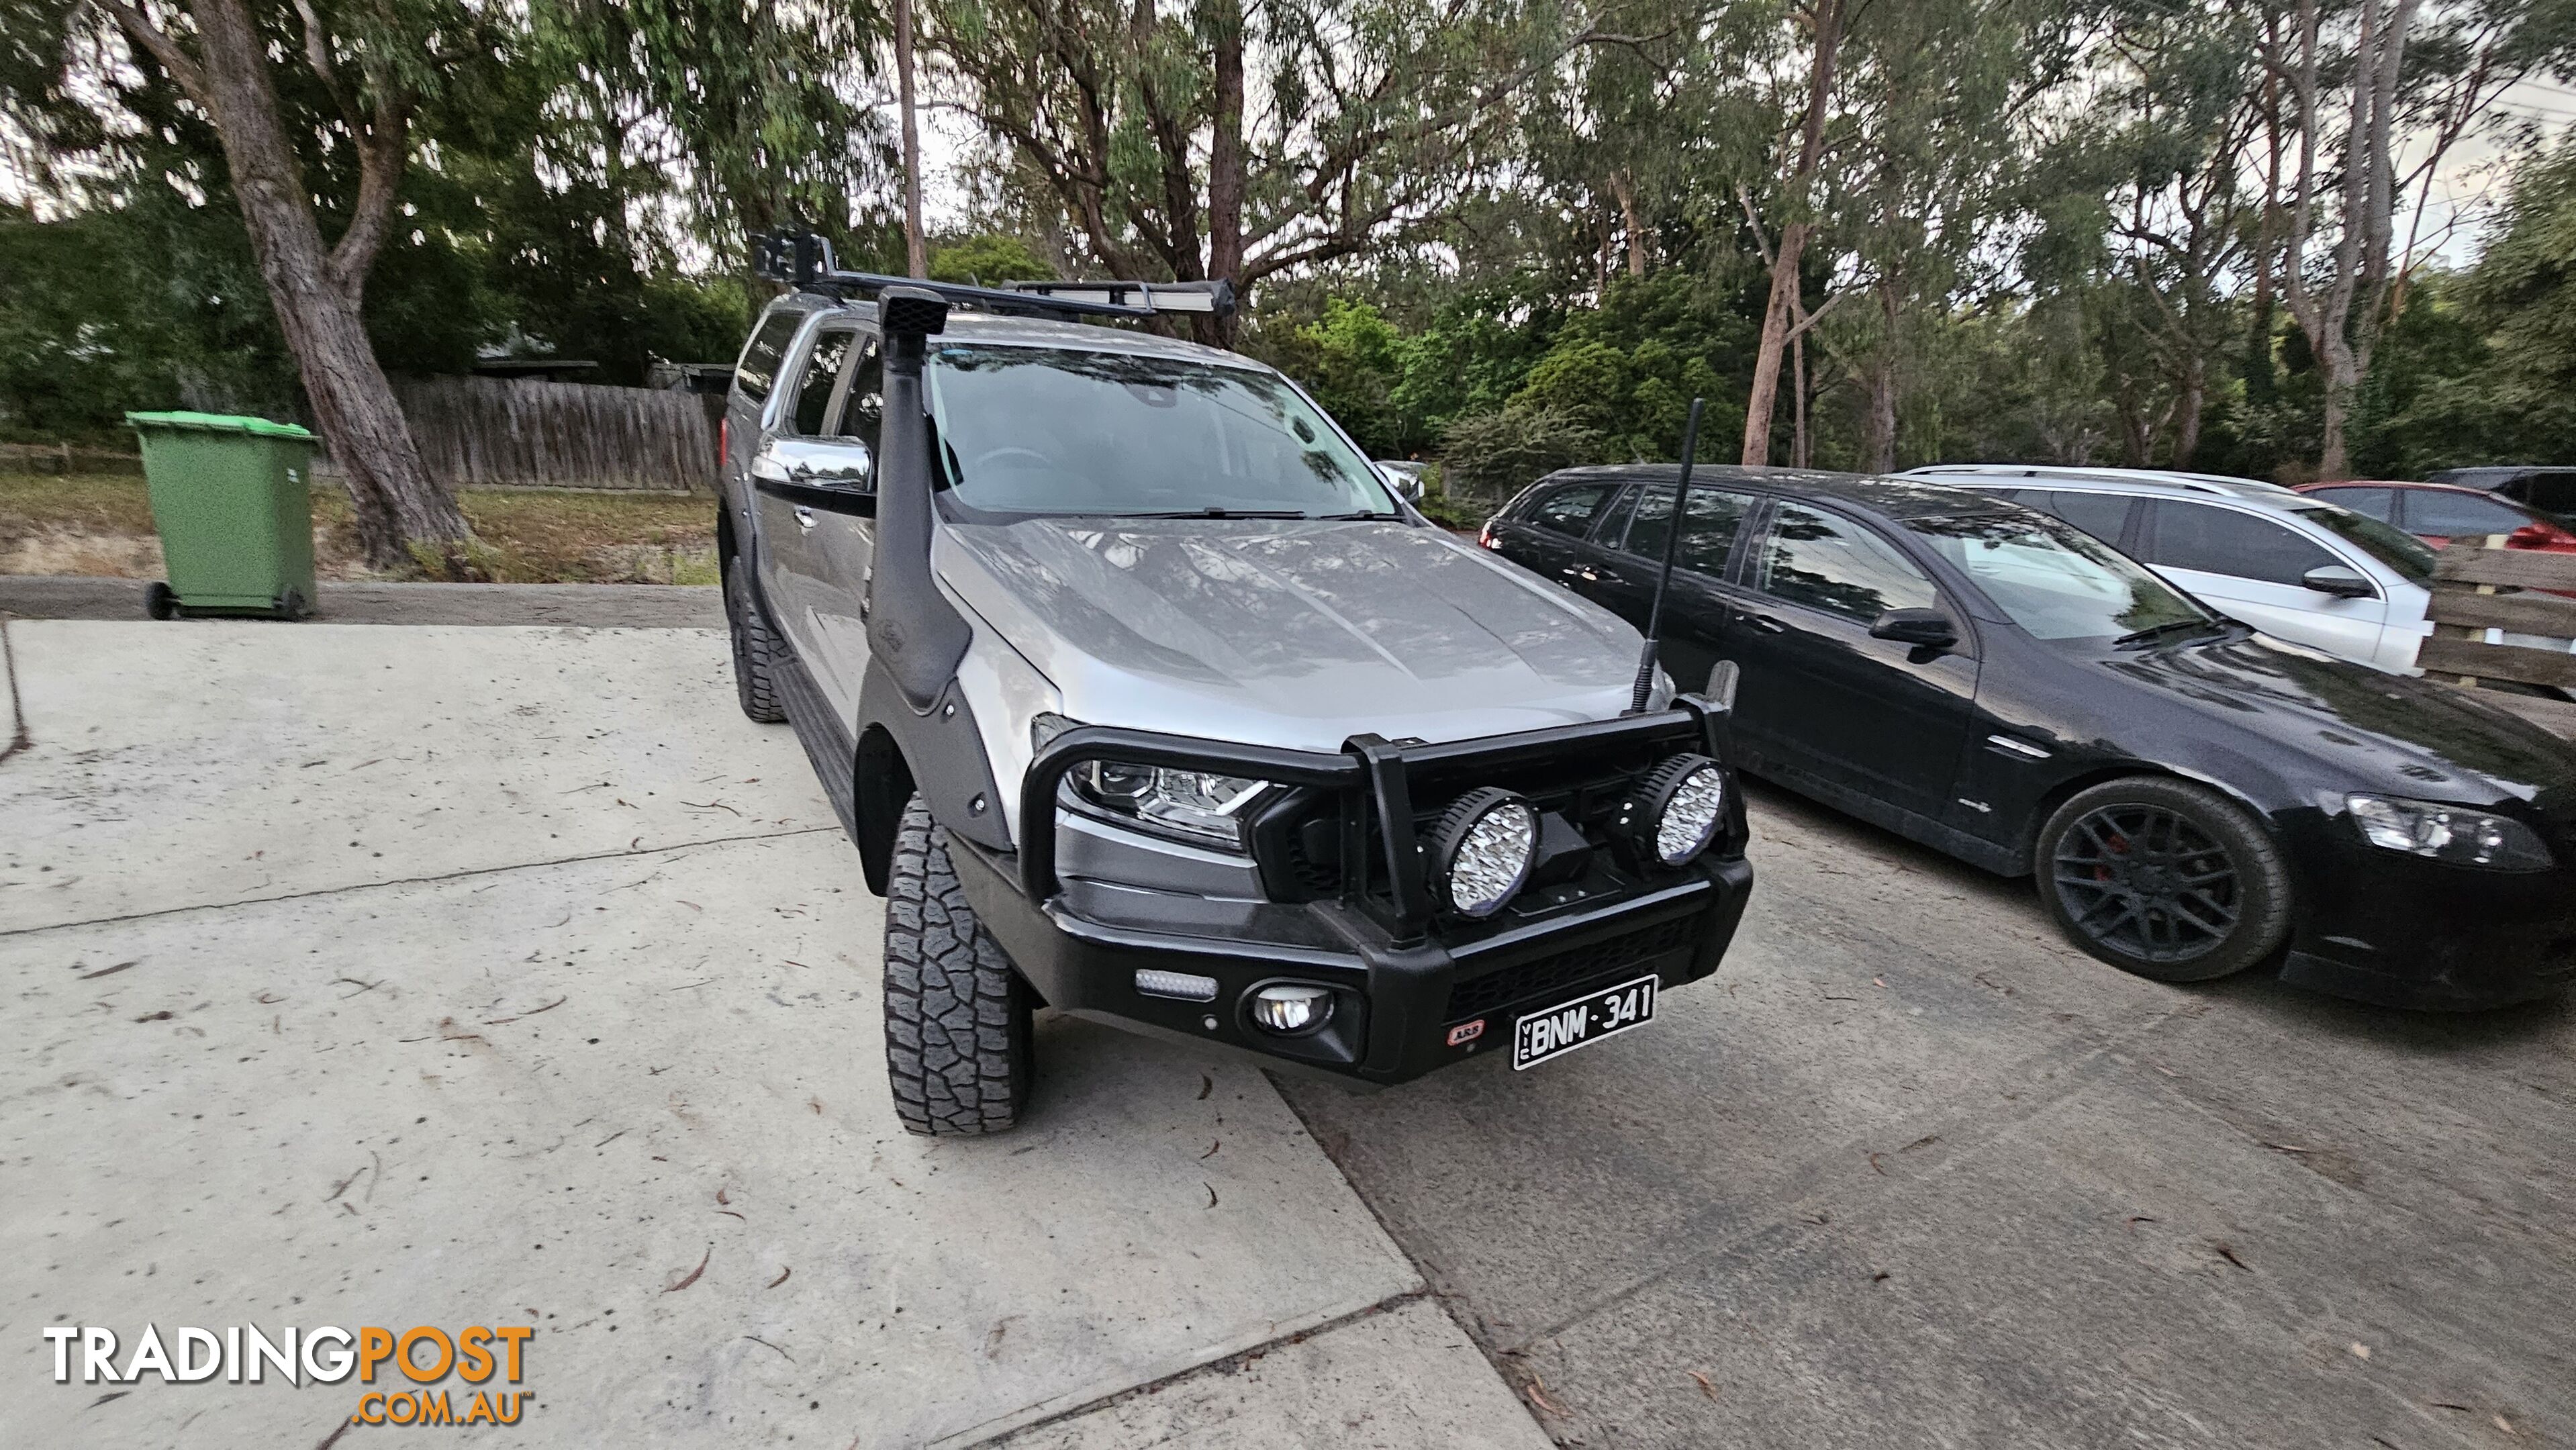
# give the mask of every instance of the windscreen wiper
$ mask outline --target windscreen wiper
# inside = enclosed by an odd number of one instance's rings
[[[2221,622],[2212,618],[2176,620],[2138,630],[2118,637],[2112,642],[2115,647],[2145,642],[2179,631],[2198,632],[2221,627]]]
[[[1309,517],[1301,511],[1289,510],[1241,510],[1218,507],[1208,507],[1200,509],[1122,514],[1116,517],[1147,519],[1196,519],[1239,520],[1262,519],[1303,520]]]
[[[1306,516],[1319,521],[1336,521],[1391,520],[1399,516],[1391,512],[1362,510],[1344,513]]]

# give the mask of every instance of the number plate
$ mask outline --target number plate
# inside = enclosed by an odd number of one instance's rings
[[[1514,1027],[1513,1068],[1521,1070],[1653,1020],[1659,978],[1650,974],[1520,1017]]]

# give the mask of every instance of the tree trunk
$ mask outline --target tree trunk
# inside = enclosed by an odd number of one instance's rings
[[[1801,469],[1813,466],[1809,422],[1810,400],[1810,383],[1803,332],[1792,338],[1791,355],[1793,418],[1792,466]]]
[[[1625,171],[1612,173],[1610,187],[1619,205],[1626,239],[1628,274],[1635,279],[1645,277],[1647,270],[1647,255],[1645,231],[1641,221],[1632,180]]]
[[[1885,335],[1870,363],[1867,378],[1867,412],[1864,422],[1864,455],[1861,472],[1888,474],[1896,471],[1898,397],[1897,332],[1899,309],[1895,284],[1884,278],[1877,286]]]
[[[1243,134],[1245,93],[1243,19],[1237,0],[1223,0],[1214,6],[1212,45],[1212,130],[1208,170],[1209,277],[1240,283],[1243,260],[1243,214],[1246,192],[1246,166]],[[1231,348],[1239,332],[1239,314],[1208,319],[1214,336],[1204,339]]]
[[[895,43],[904,187],[905,229],[908,276],[927,278],[926,240],[923,229],[921,190],[921,154],[918,134],[912,0],[894,0]]]
[[[2171,464],[2178,469],[2191,469],[2199,441],[2207,390],[2207,361],[2204,353],[2195,347],[2187,352],[2181,370],[2174,409],[2175,428]]]
[[[1811,204],[1812,184],[1821,159],[1824,124],[1831,100],[1836,61],[1843,24],[1842,0],[1822,0],[1814,12],[1814,54],[1798,164],[1785,195],[1796,219],[1783,224],[1771,270],[1769,295],[1752,376],[1740,460],[1746,467],[1767,465],[1780,370],[1790,331],[1791,302],[1799,293],[1803,250],[1812,226],[1805,213]]]
[[[324,438],[352,496],[360,544],[371,567],[397,569],[422,563],[415,550],[427,550],[449,577],[464,577],[469,568],[460,547],[471,535],[449,489],[427,471],[362,323],[363,288],[406,151],[404,118],[380,103],[376,134],[357,137],[367,164],[349,230],[337,249],[326,247],[268,75],[268,45],[240,0],[198,0],[190,9],[201,49],[195,60],[131,8],[117,6],[111,13],[172,75],[214,123],[261,275]]]

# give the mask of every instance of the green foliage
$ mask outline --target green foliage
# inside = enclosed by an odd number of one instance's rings
[[[1058,277],[1056,269],[1021,237],[987,233],[965,237],[931,248],[927,271],[931,280],[989,286],[1016,280],[1046,280]]]
[[[1544,408],[1512,406],[1495,413],[1472,416],[1450,424],[1441,443],[1444,489],[1451,500],[1496,506],[1547,473],[1578,464],[1603,461],[1601,436],[1572,419]]]

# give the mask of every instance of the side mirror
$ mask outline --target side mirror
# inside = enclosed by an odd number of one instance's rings
[[[2308,589],[2339,598],[2373,598],[2379,592],[2371,582],[2354,569],[2341,565],[2325,565],[2306,571],[2301,582]]]
[[[1869,629],[1871,637],[1923,648],[1942,648],[1957,643],[1958,635],[1955,625],[1938,609],[1909,607],[1887,610],[1877,617]]]
[[[1741,676],[1740,666],[1733,660],[1721,659],[1714,664],[1702,694],[1715,714],[1732,714],[1735,704]]]
[[[822,485],[855,488],[867,488],[873,476],[873,461],[871,452],[865,443],[853,439],[814,449],[806,461],[805,481]]]

